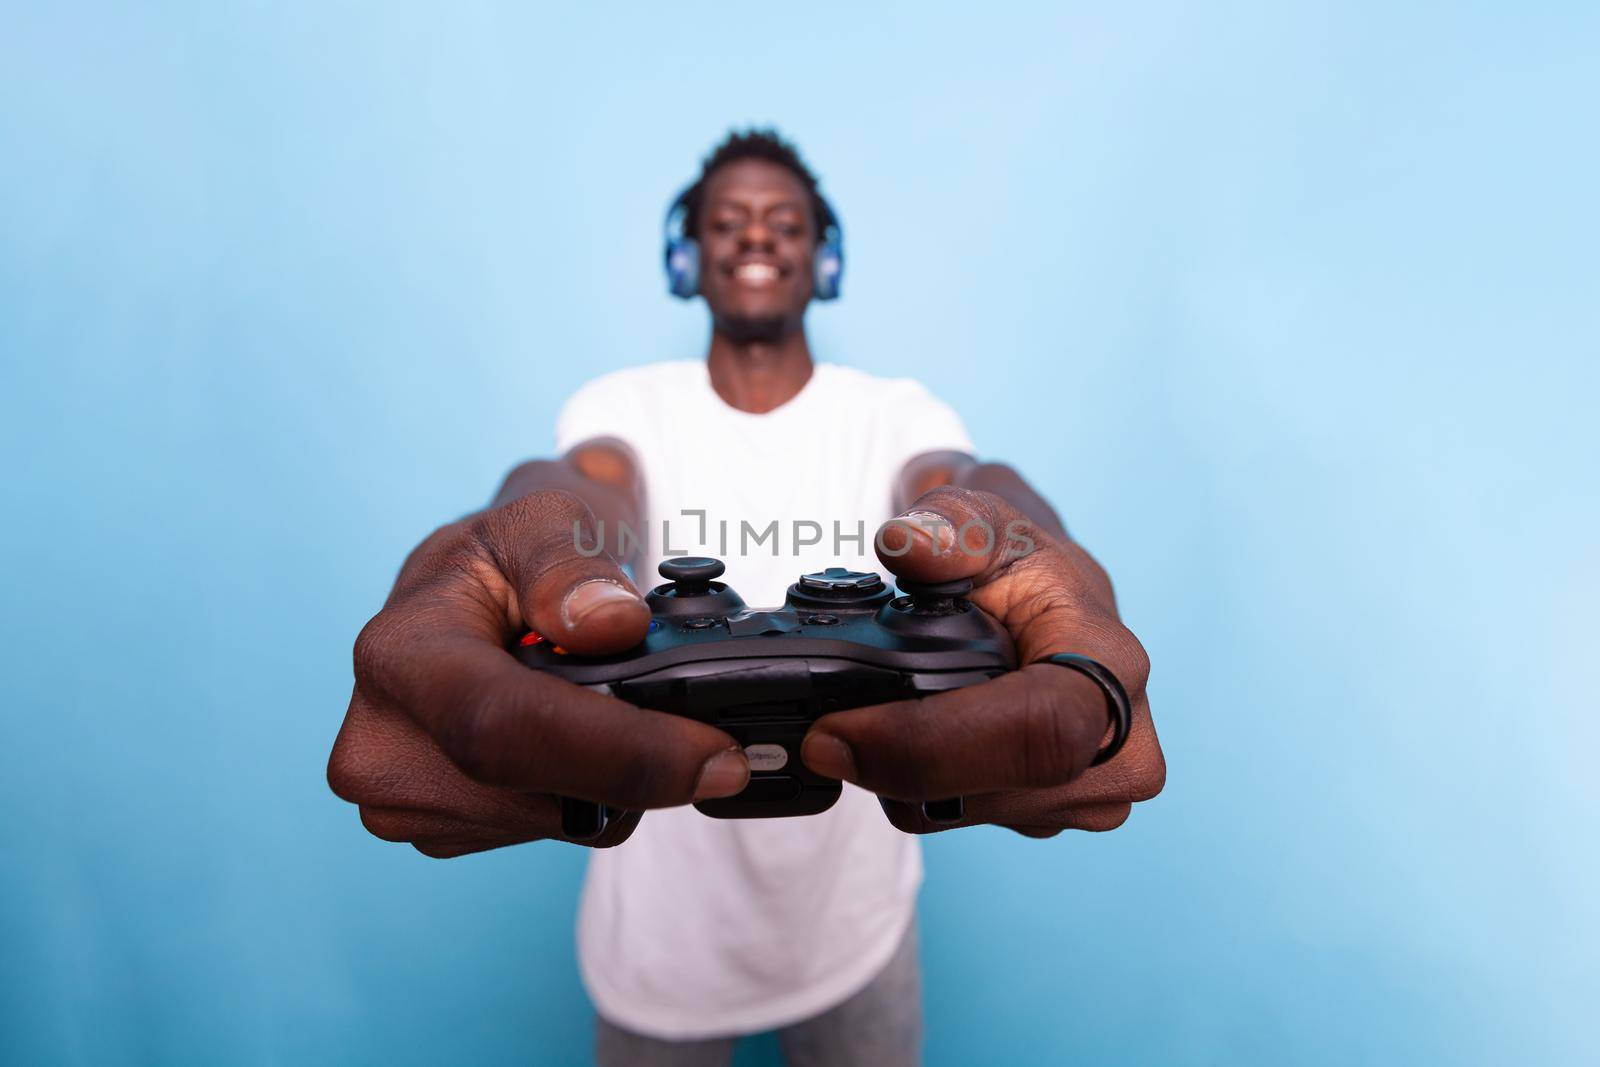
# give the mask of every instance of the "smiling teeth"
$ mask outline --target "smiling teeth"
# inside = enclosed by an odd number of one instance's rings
[[[734,274],[740,281],[763,283],[776,281],[779,275],[777,267],[765,264],[747,264],[736,268]]]

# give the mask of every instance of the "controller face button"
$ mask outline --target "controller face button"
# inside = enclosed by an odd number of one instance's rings
[[[747,745],[744,750],[752,772],[774,772],[782,769],[787,765],[789,757],[786,749],[781,744],[763,743]]]
[[[520,645],[524,647],[531,647],[538,644],[545,639],[536,632],[530,631],[520,639]]]
[[[708,629],[716,626],[719,620],[708,616],[692,617],[684,621],[683,628],[689,630],[699,630]]]
[[[815,625],[833,625],[839,623],[839,617],[831,614],[813,614],[807,616],[804,621],[808,624]]]

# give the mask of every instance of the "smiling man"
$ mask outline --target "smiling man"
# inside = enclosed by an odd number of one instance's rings
[[[443,858],[562,834],[556,795],[577,795],[629,811],[596,838],[578,918],[580,971],[599,1012],[597,1058],[603,1064],[726,1064],[738,1035],[777,1029],[792,1066],[919,1063],[922,1027],[914,904],[922,873],[916,834],[951,828],[924,819],[918,801],[966,794],[964,825],[991,823],[1040,839],[1067,829],[1111,830],[1163,786],[1164,767],[1143,691],[1148,665],[1138,641],[1120,624],[1106,574],[1070,539],[1052,509],[1007,465],[980,462],[959,417],[920,385],[813,359],[803,324],[811,300],[836,296],[843,264],[838,221],[799,156],[773,133],[731,134],[672,208],[666,254],[673,293],[704,298],[712,317],[706,358],[653,364],[596,378],[568,401],[555,427],[559,458],[523,464],[510,474],[490,509],[436,531],[408,558],[388,602],[357,640],[355,693],[330,761],[330,781],[374,834]],[[680,551],[723,557],[728,579],[753,605],[779,605],[795,574],[837,564],[927,581],[973,578],[972,599],[1011,632],[1023,669],[968,689],[820,718],[801,749],[812,770],[848,782],[838,803],[817,817],[745,820],[708,819],[686,803],[740,793],[751,770],[731,737],[701,722],[633,708],[521,667],[505,651],[529,627],[576,653],[618,652],[640,642],[651,616],[624,567],[643,580],[657,556]],[[1064,651],[1091,656],[1122,680],[1135,708],[1129,740],[1115,760],[1090,767],[1107,729],[1105,696],[1085,675],[1042,661]],[[1031,553],[951,544],[951,532],[966,524],[1019,532]]]

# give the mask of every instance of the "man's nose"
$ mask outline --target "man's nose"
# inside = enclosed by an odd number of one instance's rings
[[[760,220],[753,220],[745,225],[740,234],[740,244],[742,250],[761,249],[771,251],[775,246],[775,237],[772,229]]]

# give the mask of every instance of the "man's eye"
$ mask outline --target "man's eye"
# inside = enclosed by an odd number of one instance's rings
[[[712,224],[712,229],[714,233],[721,234],[728,234],[733,232],[738,228],[736,223],[729,220],[714,220]]]

